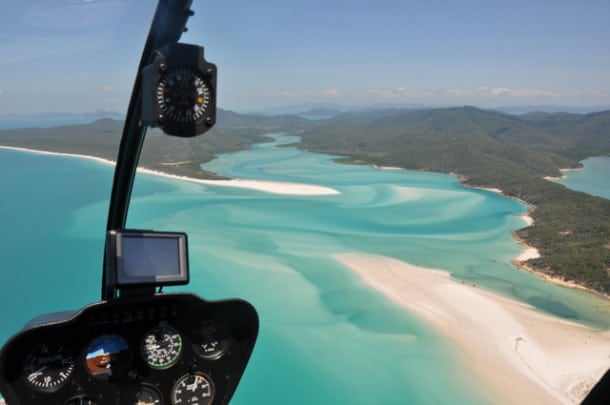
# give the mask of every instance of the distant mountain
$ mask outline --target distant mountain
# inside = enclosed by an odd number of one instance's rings
[[[526,105],[522,106],[507,106],[494,108],[495,110],[516,115],[525,114],[533,112],[559,113],[561,112],[579,114],[586,114],[610,109],[610,105],[595,105],[581,106],[559,105]]]
[[[308,114],[310,111],[319,109],[328,110],[336,112],[346,112],[378,110],[412,109],[429,108],[431,107],[423,104],[415,103],[386,103],[364,104],[357,105],[355,104],[348,105],[335,103],[304,103],[302,104],[281,106],[270,108],[264,108],[255,112],[259,114],[270,115],[277,115],[286,114],[303,116]]]
[[[297,115],[304,117],[324,117],[329,118],[337,115],[343,112],[341,110],[333,109],[325,107],[321,107],[319,108],[314,108],[310,110],[300,113]]]
[[[564,153],[569,156],[580,160],[588,156],[597,155],[601,152],[610,150],[610,111],[602,111],[600,112],[585,114],[563,113],[546,114],[544,113],[532,113],[522,116],[522,119],[537,128],[552,134],[558,138],[571,145],[571,148]]]
[[[276,115],[287,114],[304,116],[308,111],[319,109],[326,109],[343,112],[375,110],[403,110],[426,109],[440,109],[465,106],[462,104],[429,104],[417,103],[391,102],[367,104],[345,104],[322,102],[317,103],[307,103],[266,108],[249,112],[251,113],[267,115]],[[610,105],[594,105],[582,106],[560,105],[524,105],[520,106],[499,106],[479,109],[490,109],[512,115],[520,115],[534,112],[557,113],[562,112],[580,114],[585,114],[608,110],[610,109]]]
[[[188,139],[163,136],[160,130],[152,129],[148,131],[140,162],[143,167],[194,177],[215,178],[215,174],[206,172],[199,168],[201,164],[214,158],[215,154],[247,149],[254,143],[261,142],[267,139],[263,135],[270,132],[283,132],[307,127],[311,121],[295,116],[260,116],[240,114],[221,109],[217,110],[217,125],[203,136]],[[88,155],[116,161],[121,134],[123,129],[123,121],[105,118],[89,124],[70,125],[47,128],[23,128],[0,130],[0,145],[22,147],[40,150]]]
[[[38,119],[45,119],[57,117],[78,117],[101,118],[117,118],[115,119],[123,118],[125,114],[114,111],[105,110],[101,109],[97,109],[93,111],[79,113],[67,112],[51,112],[32,114],[18,114],[14,113],[4,114],[0,113],[0,119],[5,118],[17,118],[37,120]]]
[[[277,127],[296,129],[307,127],[311,125],[310,121],[296,115],[273,115],[273,116],[258,114],[241,114],[229,110],[219,109],[217,111],[217,125],[228,128],[251,127],[255,127],[260,129],[267,128],[279,128]]]
[[[63,112],[35,114],[4,114],[0,113],[0,129],[36,127],[47,128],[62,125],[86,124],[100,118],[105,118],[124,119],[124,114],[111,111],[99,110],[83,113],[71,113]]]
[[[302,134],[303,145],[309,149],[364,158],[382,156],[392,164],[400,163],[402,167],[450,172],[454,170],[459,161],[463,161],[464,154],[472,155],[473,164],[481,159],[492,161],[500,159],[534,170],[541,176],[560,176],[559,168],[574,167],[579,164],[556,153],[571,146],[568,142],[545,131],[535,127],[516,117],[495,111],[482,110],[471,107],[402,111],[389,110],[373,111],[367,114],[345,113],[324,122]]]

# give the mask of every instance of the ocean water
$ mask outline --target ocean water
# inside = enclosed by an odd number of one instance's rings
[[[96,120],[98,118],[76,115],[57,115],[35,116],[4,116],[0,115],[0,130],[6,129],[25,128],[37,127],[44,128],[58,126],[80,124],[87,124]]]
[[[138,173],[128,221],[129,227],[188,232],[192,283],[184,288],[208,299],[242,297],[256,305],[261,319],[260,337],[250,363],[232,403],[307,404],[313,403],[388,404],[466,404],[489,403],[490,398],[460,361],[459,353],[427,326],[366,286],[349,270],[331,258],[335,253],[358,252],[389,256],[412,263],[451,271],[454,277],[535,305],[541,310],[603,329],[610,326],[608,304],[585,293],[549,285],[509,264],[521,249],[511,236],[511,231],[525,225],[519,216],[527,210],[523,204],[488,191],[460,187],[456,177],[438,174],[335,164],[332,156],[311,153],[277,145],[295,142],[295,137],[277,135],[274,142],[256,145],[252,150],[224,155],[206,165],[206,169],[231,177],[322,185],[339,192],[333,195],[301,196],[277,194],[231,187],[209,186]],[[0,149],[1,189],[0,211],[5,225],[0,241],[2,252],[0,294],[5,304],[0,307],[0,343],[39,313],[78,308],[99,298],[104,233],[113,168],[85,159],[41,155]]]
[[[610,200],[610,156],[601,156],[588,158],[582,161],[583,167],[581,170],[566,171],[563,174],[567,177],[557,181],[574,190],[581,191],[593,195],[605,198]]]

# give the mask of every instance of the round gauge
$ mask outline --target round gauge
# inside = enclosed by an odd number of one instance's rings
[[[161,111],[165,118],[181,123],[197,123],[202,119],[210,103],[211,93],[210,89],[200,73],[196,69],[185,67],[179,67],[165,71],[157,86],[156,93],[156,97]]]
[[[117,335],[102,335],[91,342],[87,348],[85,355],[85,362],[86,368],[91,375],[98,378],[105,379],[110,377],[119,375],[127,371],[129,364],[129,360],[130,356],[128,344],[125,339]]]
[[[211,404],[214,396],[214,386],[210,378],[202,374],[187,374],[180,378],[175,384],[172,390],[171,401],[172,405],[182,405],[189,404],[206,405]]]
[[[60,344],[54,343],[37,345],[26,357],[24,368],[25,378],[29,386],[36,390],[44,392],[52,392],[57,390],[67,382],[71,375],[74,369],[74,360],[67,348]]]
[[[64,404],[67,405],[98,405],[97,401],[89,397],[81,396],[70,399]]]
[[[145,383],[144,385],[138,386],[131,388],[125,389],[121,391],[121,399],[120,403],[128,405],[155,405],[163,403],[159,391],[154,387]]]
[[[182,351],[182,338],[178,331],[171,327],[165,324],[164,323],[146,333],[142,341],[140,350],[142,357],[150,367],[159,369],[170,368],[178,359]]]
[[[220,358],[226,351],[229,345],[229,336],[226,325],[211,321],[205,321],[199,329],[195,333],[193,348],[198,355],[203,358],[212,360]]]

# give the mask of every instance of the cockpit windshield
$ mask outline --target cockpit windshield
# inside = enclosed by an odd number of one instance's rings
[[[610,162],[609,6],[601,1],[584,7],[554,2],[417,4],[401,1],[310,1],[272,2],[159,0],[160,5],[184,5],[186,28],[176,40],[162,42],[142,65],[158,4],[132,0],[0,0],[0,216],[3,230],[0,240],[0,345],[14,342],[14,358],[19,372],[0,371],[31,399],[72,390],[61,404],[102,403],[102,382],[116,381],[117,403],[185,404],[185,392],[196,391],[203,403],[221,403],[224,389],[232,404],[579,403],[610,367],[610,195],[607,184]],[[67,327],[80,353],[57,341],[29,347],[10,338],[41,313],[77,311]],[[139,162],[132,189],[116,187],[122,155]],[[124,148],[128,125],[144,132],[143,143]],[[125,219],[113,214],[116,193],[126,198]],[[105,273],[128,268],[118,281]]]

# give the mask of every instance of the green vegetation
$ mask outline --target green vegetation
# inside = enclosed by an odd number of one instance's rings
[[[339,116],[302,134],[302,147],[314,151],[349,156],[349,162],[363,162],[380,165],[460,174],[467,185],[500,188],[506,195],[526,201],[535,207],[531,214],[535,221],[534,225],[518,231],[517,236],[540,251],[542,258],[530,260],[526,263],[529,268],[568,281],[572,281],[605,294],[610,293],[610,201],[605,199],[570,190],[561,185],[542,179],[546,176],[561,176],[560,168],[579,167],[578,161],[588,156],[610,154],[610,112],[583,115],[573,114],[530,114],[520,117],[468,107],[460,108],[391,112],[353,115],[347,114]]]
[[[507,195],[526,201],[535,208],[531,214],[536,224],[516,232],[517,236],[540,251],[541,258],[527,261],[527,266],[531,269],[583,285],[605,294],[610,293],[610,201],[570,190],[561,185],[542,179],[546,176],[561,176],[560,168],[580,167],[578,161],[588,156],[610,154],[610,111],[586,115],[534,113],[518,116],[468,107],[407,111],[393,110],[361,111],[341,114],[331,119],[314,122],[291,116],[270,117],[240,114],[219,110],[218,124],[204,136],[188,139],[168,137],[154,130],[148,132],[141,160],[141,166],[170,173],[202,178],[215,178],[215,174],[202,171],[199,165],[214,158],[216,154],[246,149],[251,145],[265,140],[264,133],[298,130],[302,138],[301,147],[309,150],[346,156],[339,161],[349,163],[362,163],[459,174],[467,185],[499,188]],[[115,160],[123,122],[105,119],[92,124],[40,129],[33,128],[0,131],[0,145],[24,147],[43,150],[91,155]]]
[[[213,159],[218,154],[248,149],[252,144],[262,142],[268,139],[263,134],[303,128],[308,124],[308,120],[290,116],[269,117],[241,115],[229,111],[219,110],[217,116],[218,124],[203,136],[192,138],[180,138],[164,136],[158,129],[148,130],[140,161],[140,166],[169,173],[198,178],[219,178],[213,173],[205,172],[199,165]],[[55,152],[89,155],[111,160],[116,160],[124,122],[110,119],[101,119],[90,124],[64,126],[49,128],[25,128],[0,131],[0,145],[19,147]]]

